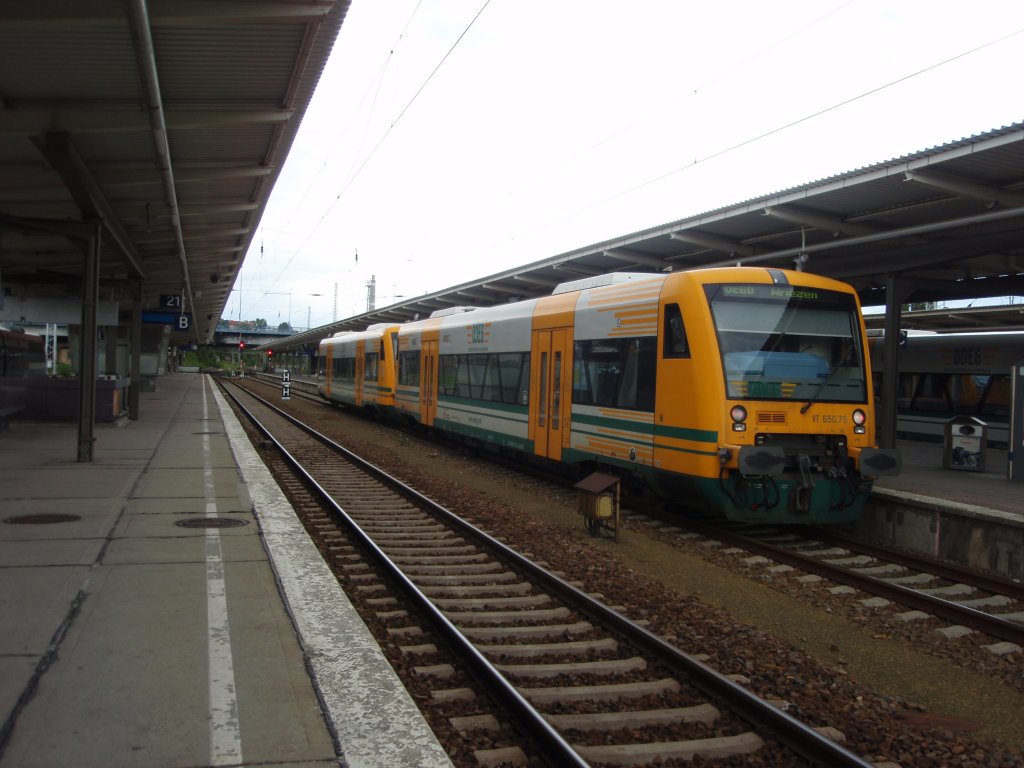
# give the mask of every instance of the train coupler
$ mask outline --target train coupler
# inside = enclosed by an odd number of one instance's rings
[[[797,467],[799,474],[799,482],[794,490],[794,502],[793,507],[795,512],[805,513],[810,512],[812,492],[815,486],[811,473],[811,459],[806,453],[797,453]]]

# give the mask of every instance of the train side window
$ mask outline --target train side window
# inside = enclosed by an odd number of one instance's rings
[[[420,354],[419,350],[401,352],[398,357],[399,369],[399,384],[406,386],[418,386],[420,378]]]
[[[1010,414],[1010,408],[1012,385],[1010,375],[994,374],[989,377],[983,393],[977,407],[979,413],[990,415],[997,415],[1005,417]]]
[[[469,398],[476,399],[486,400],[490,399],[485,392],[484,388],[489,355],[485,354],[468,355],[469,387]]]
[[[507,403],[526,406],[528,402],[530,381],[530,352],[523,353],[501,354],[503,401]]]
[[[335,377],[341,379],[354,380],[354,358],[335,357],[334,361]]]
[[[951,394],[949,374],[921,374],[914,383],[914,389],[908,405],[909,409],[935,411],[954,411],[954,406]]]
[[[379,357],[379,353],[369,353],[364,355],[364,380],[369,381],[376,381],[378,377]]]
[[[524,356],[520,353],[502,353],[497,356],[497,362],[500,373],[501,397],[501,402],[512,404],[518,402],[519,384],[522,374]]]
[[[468,398],[472,397],[470,386],[470,379],[469,360],[467,355],[456,355],[457,365],[455,379],[455,394],[457,397]]]
[[[457,356],[453,355],[445,355],[440,357],[439,364],[440,372],[438,386],[439,394],[446,395],[456,395]]]
[[[574,344],[572,399],[577,404],[647,411],[653,410],[654,403],[656,372],[656,341],[654,337],[640,337],[629,339],[581,340]]]
[[[663,357],[668,358],[690,358],[690,351],[679,304],[665,304],[663,336]]]
[[[495,354],[479,355],[485,360],[482,364],[484,369],[481,388],[480,397],[483,400],[493,402],[500,402],[501,398],[501,389],[500,374],[498,362],[498,356]]]

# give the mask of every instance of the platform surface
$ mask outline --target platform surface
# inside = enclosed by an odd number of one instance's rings
[[[1011,515],[1017,515],[1024,523],[1024,482],[1009,480],[1007,476],[1007,454],[1006,450],[986,449],[983,471],[943,468],[943,444],[901,440],[896,444],[902,455],[903,467],[900,475],[880,478],[875,484],[876,490],[906,493],[931,499],[937,504],[947,503],[951,508],[955,505],[993,510]]]
[[[275,487],[249,446],[230,411],[223,414],[209,378],[195,373],[161,377],[156,392],[143,393],[139,420],[97,426],[93,463],[77,463],[77,425],[14,421],[0,441],[0,766],[153,766],[158,768],[205,765],[315,766],[451,765],[429,731],[400,739],[403,706],[389,698],[407,696],[343,596]],[[239,521],[238,527],[183,527],[209,518]],[[45,522],[50,515],[76,515],[67,522]]]

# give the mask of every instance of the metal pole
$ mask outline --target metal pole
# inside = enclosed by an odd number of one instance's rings
[[[99,298],[99,270],[101,227],[96,223],[94,234],[86,243],[86,248],[82,292],[82,340],[80,382],[80,401],[78,451],[77,461],[82,462],[93,462],[97,363],[97,310]]]
[[[898,379],[899,370],[898,361],[901,318],[901,306],[907,292],[906,283],[891,275],[886,278],[886,310],[884,324],[883,355],[883,372],[880,414],[875,414],[878,427],[876,436],[880,448],[895,448],[896,438]]]
[[[138,420],[141,386],[142,313],[142,281],[133,281],[132,292],[129,347],[130,351],[130,384],[128,390],[128,407],[130,420]]]

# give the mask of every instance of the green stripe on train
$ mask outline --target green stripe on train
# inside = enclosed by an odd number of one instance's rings
[[[442,419],[437,419],[433,425],[439,429],[475,438],[489,443],[530,453],[534,453],[534,441],[524,438],[520,438],[504,433]]]
[[[718,433],[714,431],[682,427],[673,427],[655,424],[646,421],[642,422],[626,419],[582,413],[575,409],[572,413],[573,425],[585,424],[599,427],[612,428],[647,435],[653,431],[654,437],[659,437],[717,444],[718,440]]]
[[[652,446],[652,437],[650,431],[643,433],[638,433],[637,437],[627,437],[620,435],[610,435],[594,431],[581,429],[577,428],[578,421],[574,421],[572,427],[572,434],[629,444],[647,447]]]

